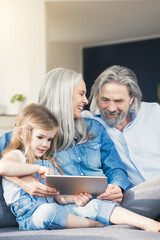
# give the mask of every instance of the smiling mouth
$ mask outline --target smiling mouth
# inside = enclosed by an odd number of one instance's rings
[[[83,107],[82,106],[78,106],[78,110],[79,108],[82,112],[83,111]]]
[[[47,150],[40,149],[38,149],[39,152],[43,153]]]
[[[107,114],[107,116],[111,118],[115,118],[118,117],[118,114],[113,115]]]

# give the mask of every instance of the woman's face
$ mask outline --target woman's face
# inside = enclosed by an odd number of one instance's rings
[[[80,118],[81,116],[81,112],[83,111],[84,105],[88,104],[88,101],[86,97],[86,86],[84,81],[82,79],[78,84],[74,86],[73,93],[73,99],[72,97],[73,103],[73,110],[74,118]]]

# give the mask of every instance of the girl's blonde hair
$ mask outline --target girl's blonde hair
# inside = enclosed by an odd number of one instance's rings
[[[41,105],[37,104],[30,104],[21,111],[18,116],[16,120],[15,126],[13,130],[13,134],[9,145],[3,150],[2,155],[3,156],[7,153],[13,150],[18,149],[23,150],[25,153],[27,159],[27,163],[34,163],[35,157],[31,150],[30,149],[31,138],[32,134],[32,130],[36,128],[48,131],[52,130],[53,128],[57,128],[57,133],[51,143],[50,147],[47,151],[42,157],[41,159],[45,160],[46,159],[51,160],[50,154],[54,152],[56,152],[57,141],[58,129],[58,122],[55,116],[45,107]],[[58,167],[55,161],[54,162],[52,161],[53,165],[57,168]],[[24,135],[23,136],[23,141],[20,137],[20,134]]]

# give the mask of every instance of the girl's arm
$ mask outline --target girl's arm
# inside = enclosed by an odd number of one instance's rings
[[[31,164],[27,164],[21,163],[19,157],[16,153],[12,153],[14,155],[9,155],[10,153],[8,153],[0,161],[0,175],[1,175],[9,181],[13,182],[14,183],[20,187],[29,194],[34,196],[43,197],[53,197],[58,195],[59,194],[56,190],[56,189],[45,185],[40,182],[39,179],[32,176],[33,172],[35,172],[36,168],[38,168],[38,165],[34,165],[34,168]],[[54,174],[53,171],[52,174]],[[27,175],[24,174],[27,173]],[[30,171],[30,176],[29,174]],[[16,177],[11,177],[14,176]]]
[[[29,175],[34,173],[37,172],[38,168],[38,165],[34,165],[25,163],[20,163],[20,159],[18,155],[17,154],[12,152],[5,155],[1,160],[0,172],[2,176],[7,176],[9,177],[18,176],[16,177],[20,176]]]
[[[19,156],[15,153],[13,152],[11,152],[7,154],[2,158],[0,168],[0,175],[5,176],[11,177],[16,176],[16,177],[30,175],[36,173],[40,174],[42,178],[45,178],[45,175],[48,174],[54,174],[53,170],[49,169],[50,168],[45,167],[35,164],[21,163],[20,160]]]
[[[61,204],[65,204],[74,203],[77,205],[82,207],[83,206],[87,204],[88,202],[92,197],[92,195],[88,193],[81,193],[78,195],[60,195],[53,198],[55,199],[57,203]]]

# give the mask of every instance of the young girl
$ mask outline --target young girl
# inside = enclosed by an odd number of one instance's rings
[[[86,193],[75,196],[62,196],[60,195],[54,198],[37,197],[29,195],[25,191],[15,184],[3,178],[3,185],[5,201],[16,217],[20,229],[27,230],[49,229],[75,227],[90,227],[108,225],[112,223],[115,224],[129,224],[143,229],[147,231],[151,231],[160,232],[160,223],[153,220],[131,212],[119,206],[117,203],[104,200],[94,199],[90,200],[92,195]],[[45,174],[59,174],[57,170],[60,170],[54,160],[50,156],[51,153],[56,151],[56,142],[58,130],[58,122],[52,113],[47,109],[41,105],[31,104],[22,110],[17,119],[10,144],[2,153],[2,159],[0,162],[0,174],[3,176],[23,176],[33,174],[43,183],[45,182]]]

